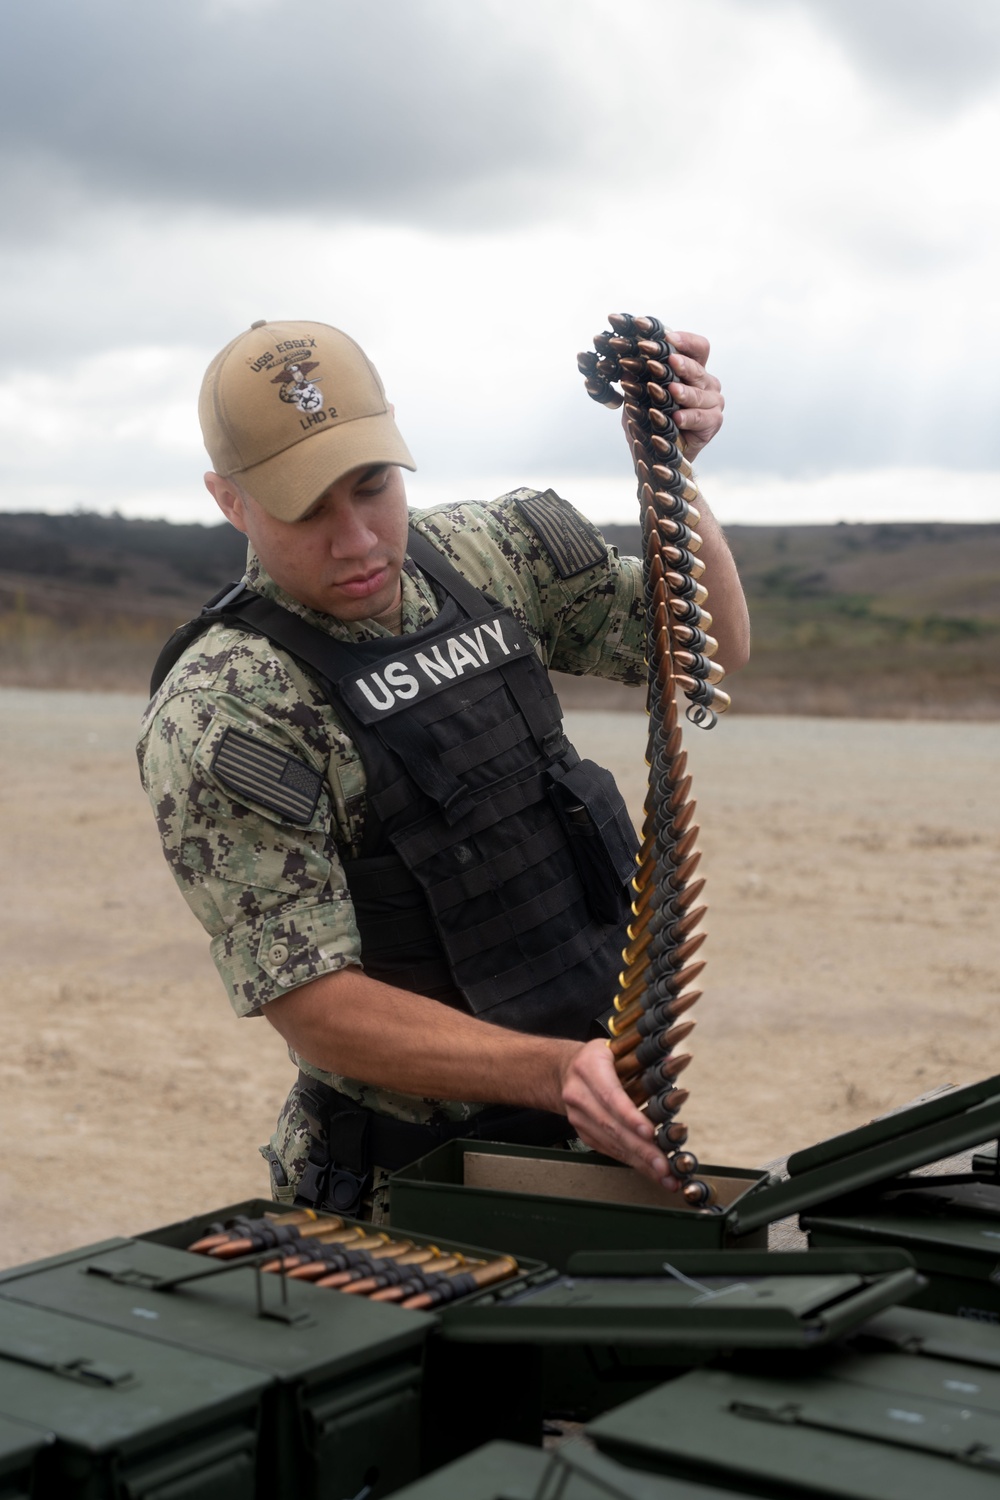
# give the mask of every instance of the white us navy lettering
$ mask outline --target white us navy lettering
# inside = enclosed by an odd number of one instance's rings
[[[419,669],[427,683],[435,687],[445,681],[461,677],[466,670],[478,671],[491,665],[491,650],[499,649],[495,660],[520,650],[520,642],[514,641],[510,646],[505,639],[501,619],[492,619],[477,626],[470,632],[463,632],[431,645],[428,651],[415,651],[409,663],[397,660],[389,663],[380,672],[374,671],[356,679],[357,687],[375,710],[385,712],[394,707],[397,702],[413,699],[419,694],[421,684],[414,671]],[[484,633],[496,644],[492,649]]]

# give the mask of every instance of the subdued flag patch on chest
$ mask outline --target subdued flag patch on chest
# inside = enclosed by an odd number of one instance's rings
[[[225,785],[278,813],[290,822],[304,824],[311,822],[322,785],[322,777],[308,765],[252,736],[227,727],[213,756],[212,770]]]
[[[554,491],[550,489],[541,494],[519,495],[515,498],[516,505],[538,536],[553,562],[561,578],[567,579],[595,565],[606,563],[607,548],[599,531],[587,521]]]

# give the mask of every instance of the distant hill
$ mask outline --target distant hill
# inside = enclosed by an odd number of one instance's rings
[[[754,635],[754,660],[731,684],[737,711],[940,717],[1000,717],[1000,525],[910,524],[732,527],[727,533],[748,595]],[[240,577],[245,561],[245,540],[229,526],[179,525],[91,515],[0,514],[0,682],[43,686],[142,687],[159,641],[226,581]],[[560,695],[567,706],[641,708],[642,692],[588,679],[559,678]],[[639,527],[608,526],[604,534],[623,554],[639,552]]]
[[[743,711],[905,717],[1000,717],[1000,524],[901,523],[864,525],[730,527],[726,533],[741,574],[751,614],[753,649],[751,665],[731,681],[735,709]],[[636,553],[640,543],[639,527],[605,527],[605,536],[624,553]],[[564,702],[573,697],[560,689]]]
[[[210,526],[136,520],[90,514],[55,515],[24,513],[0,514],[0,609],[9,608],[12,597],[20,595],[28,607],[67,621],[116,614],[140,618],[151,615],[179,622],[224,583],[243,574],[246,555],[246,540],[229,525]]]

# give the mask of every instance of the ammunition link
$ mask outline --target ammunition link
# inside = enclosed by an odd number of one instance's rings
[[[705,882],[694,877],[701,858],[677,710],[678,689],[688,698],[687,719],[698,727],[711,728],[731,700],[717,685],[725,673],[712,659],[715,650],[698,552],[699,493],[683,451],[683,439],[671,415],[678,407],[668,387],[675,377],[668,360],[675,352],[658,318],[611,314],[610,327],[594,337],[594,348],[577,356],[588,393],[605,405],[624,405],[626,434],[635,466],[643,536],[649,731],[647,758],[650,770],[641,848],[633,881],[633,912],[610,1043],[619,1075],[632,1097],[643,1103],[688,1204],[710,1209],[715,1195],[709,1185],[694,1178],[699,1164],[690,1152],[676,1150],[686,1141],[687,1129],[673,1118],[688,1094],[672,1084],[691,1059],[671,1050],[694,1025],[677,1021],[700,994],[686,989],[704,965],[685,966],[704,940],[704,932],[694,933],[706,911],[694,904]]]

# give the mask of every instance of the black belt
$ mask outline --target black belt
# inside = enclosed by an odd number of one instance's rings
[[[557,1146],[571,1139],[575,1134],[565,1115],[554,1115],[547,1110],[516,1110],[494,1105],[465,1121],[443,1121],[437,1125],[414,1125],[371,1110],[302,1072],[298,1076],[298,1094],[314,1140],[309,1165],[323,1173],[345,1172],[365,1180],[374,1166],[389,1172],[397,1172],[450,1140],[495,1140],[511,1146]],[[318,1174],[307,1168],[297,1194],[312,1203],[313,1197],[328,1197],[319,1187]]]

